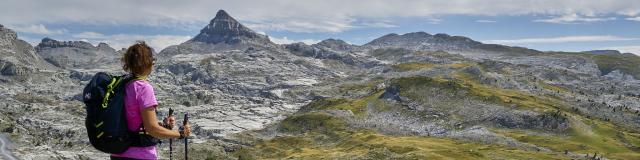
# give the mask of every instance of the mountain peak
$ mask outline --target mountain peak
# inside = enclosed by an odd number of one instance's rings
[[[216,15],[214,19],[229,18],[233,19],[227,12],[223,10],[219,10]]]
[[[241,24],[227,13],[227,12],[223,10],[219,10],[214,18],[210,22],[207,26],[202,29],[199,34],[190,41],[200,42],[207,43],[216,44],[218,43],[235,44],[240,42],[244,39],[255,39],[264,40],[268,41],[268,38],[255,32]]]

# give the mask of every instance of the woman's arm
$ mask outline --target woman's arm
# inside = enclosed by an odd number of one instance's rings
[[[179,138],[181,134],[177,131],[170,130],[163,127],[157,122],[157,119],[155,111],[155,107],[149,107],[142,110],[141,114],[144,127],[147,133],[154,137],[159,138]]]

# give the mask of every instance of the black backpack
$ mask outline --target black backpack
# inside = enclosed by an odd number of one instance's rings
[[[131,146],[142,147],[153,146],[157,144],[158,140],[147,134],[142,129],[142,132],[133,132],[128,130],[124,104],[125,92],[125,85],[137,78],[130,75],[115,76],[102,72],[95,74],[91,80],[86,86],[83,91],[83,101],[86,106],[86,114],[85,124],[90,142],[93,147],[103,152],[116,154],[125,152]]]

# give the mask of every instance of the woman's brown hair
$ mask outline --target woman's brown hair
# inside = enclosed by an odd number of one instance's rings
[[[155,59],[153,57],[152,48],[147,45],[144,41],[140,41],[135,44],[129,47],[124,55],[122,59],[123,65],[123,69],[128,72],[134,75],[134,76],[141,77],[149,75],[151,72],[153,65]]]

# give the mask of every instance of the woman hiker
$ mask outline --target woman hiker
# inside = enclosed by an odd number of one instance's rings
[[[163,123],[158,123],[155,110],[158,106],[154,92],[153,87],[145,80],[147,76],[151,74],[155,59],[153,58],[152,49],[143,42],[138,42],[128,48],[122,60],[123,64],[123,69],[138,78],[128,83],[125,88],[125,107],[128,130],[135,132],[141,131],[143,125],[145,132],[155,138],[161,139],[172,138],[181,138],[188,137],[190,133],[190,127],[188,123],[184,125],[182,130],[178,131],[171,130],[175,124],[175,117],[171,114],[163,120]],[[124,153],[116,154],[112,154],[110,158],[113,160],[144,159],[157,159],[157,155],[156,146],[149,146],[147,147],[129,147]]]

